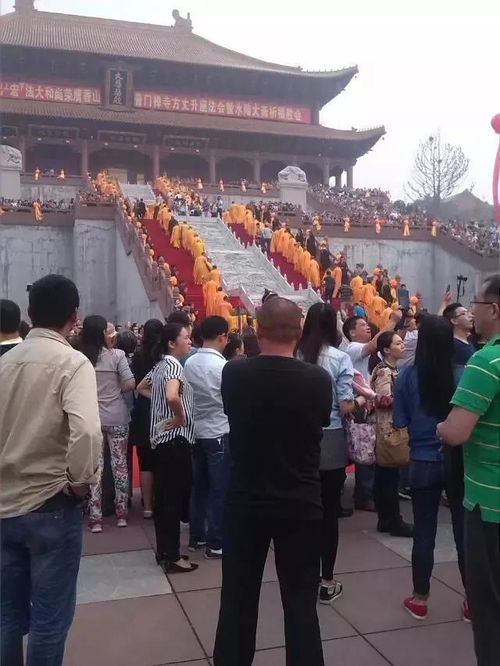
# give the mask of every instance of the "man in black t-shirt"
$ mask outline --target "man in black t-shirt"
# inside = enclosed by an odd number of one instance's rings
[[[232,464],[231,477],[226,498],[223,543],[223,577],[220,614],[214,653],[214,666],[251,666],[254,656],[259,597],[263,571],[271,539],[274,543],[275,559],[284,607],[287,663],[324,666],[316,606],[320,564],[322,511],[319,471],[320,442],[323,428],[329,424],[332,401],[331,376],[318,366],[306,364],[293,358],[294,349],[301,335],[301,311],[292,301],[275,296],[265,302],[258,312],[258,334],[261,356],[226,364],[222,378],[222,395],[230,426],[229,445]]]
[[[458,302],[449,304],[443,311],[443,317],[447,318],[453,326],[454,362],[456,366],[464,367],[476,350],[469,340],[474,327],[473,318],[470,312]]]

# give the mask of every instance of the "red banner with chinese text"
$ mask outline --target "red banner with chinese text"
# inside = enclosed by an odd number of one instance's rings
[[[206,115],[228,116],[235,117],[311,124],[311,111],[309,107],[290,104],[285,105],[259,100],[238,99],[166,92],[136,91],[134,95],[134,108],[151,109],[161,111],[196,113]]]
[[[59,85],[46,83],[0,81],[0,98],[7,98],[69,103],[98,105],[102,103],[101,98],[101,90],[95,87]]]

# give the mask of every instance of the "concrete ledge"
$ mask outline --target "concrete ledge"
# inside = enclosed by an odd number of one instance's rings
[[[42,222],[35,221],[33,210],[27,209],[13,211],[13,210],[5,212],[0,217],[0,225],[5,225],[14,226],[19,225],[23,226],[66,227],[70,227],[74,226],[74,211],[70,211],[44,212],[44,218]]]

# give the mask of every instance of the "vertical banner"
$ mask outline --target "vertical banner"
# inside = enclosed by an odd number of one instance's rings
[[[129,74],[128,70],[112,69],[109,72],[109,91],[108,104],[112,106],[120,106],[124,107],[127,106],[128,88],[128,80]]]

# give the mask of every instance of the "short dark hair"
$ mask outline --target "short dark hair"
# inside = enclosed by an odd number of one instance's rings
[[[455,313],[458,307],[463,307],[461,303],[457,302],[448,305],[443,311],[442,316],[451,321],[455,316]]]
[[[261,308],[257,310],[258,332],[260,337],[273,342],[282,343],[291,343],[300,339],[302,331],[301,325],[302,313],[299,307],[293,302],[288,299],[282,298],[275,294],[271,294],[264,302]]]
[[[62,329],[69,321],[79,307],[80,301],[78,290],[73,281],[61,275],[50,274],[35,282],[29,292],[29,314],[34,327]]]
[[[219,335],[223,335],[229,333],[229,326],[227,321],[221,316],[214,315],[206,318],[201,322],[200,329],[200,333],[203,340],[210,341],[215,340]]]
[[[499,273],[486,277],[484,284],[484,292],[485,296],[491,297],[495,298],[497,303],[500,302],[500,275]]]
[[[343,325],[343,333],[347,340],[351,342],[351,333],[356,327],[358,320],[364,320],[364,318],[359,316],[353,316],[348,318],[347,318]]]
[[[117,334],[116,339],[116,343],[115,348],[124,351],[126,355],[131,355],[134,353],[137,346],[137,338],[134,333],[130,330],[123,330]]]
[[[192,327],[193,323],[188,313],[182,310],[178,310],[172,312],[167,319],[167,324],[176,323],[180,324],[184,327]]]
[[[226,346],[223,352],[223,356],[228,360],[233,359],[235,355],[237,350],[243,348],[243,340],[239,333],[232,332],[228,334],[228,341]]]
[[[6,299],[0,299],[0,333],[5,334],[18,333],[21,320],[21,314],[19,306],[13,301]]]

